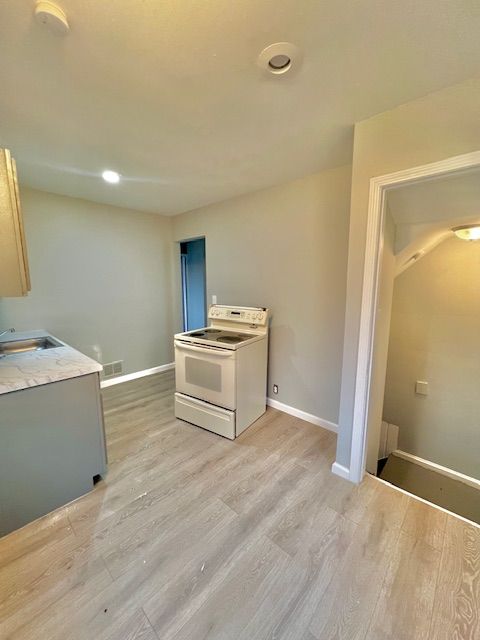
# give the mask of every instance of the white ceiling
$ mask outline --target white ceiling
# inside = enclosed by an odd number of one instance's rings
[[[53,35],[33,21],[34,0],[4,0],[0,5],[1,92],[0,97],[0,145],[9,147],[17,158],[21,183],[53,192],[164,214],[174,214],[351,161],[352,123],[480,72],[480,3],[476,0],[245,0],[114,0],[59,0],[71,23],[71,32],[64,38]],[[279,77],[261,70],[254,62],[266,45],[283,40],[294,42],[305,55],[300,69]],[[125,178],[119,186],[109,186],[98,178],[104,168],[117,169]]]
[[[436,223],[441,221],[463,217],[477,216],[480,222],[480,170],[476,169],[462,173],[444,176],[439,178],[422,181],[418,183],[394,189],[388,192],[387,199],[390,212],[394,221],[397,225],[408,224]]]

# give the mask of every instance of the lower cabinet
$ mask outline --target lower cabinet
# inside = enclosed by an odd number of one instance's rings
[[[79,377],[0,395],[0,535],[4,535],[90,491],[93,487],[95,476],[106,473],[107,463],[103,416],[98,372]]]

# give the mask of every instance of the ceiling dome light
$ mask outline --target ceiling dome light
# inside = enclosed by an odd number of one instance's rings
[[[61,7],[47,0],[37,0],[35,7],[35,17],[38,23],[45,26],[53,33],[57,35],[64,35],[69,32],[70,27],[65,13]]]
[[[286,73],[295,66],[298,66],[301,60],[301,56],[299,50],[294,44],[286,42],[279,42],[270,45],[261,52],[257,60],[258,66],[267,71],[273,74],[278,75]]]
[[[113,184],[118,184],[120,180],[120,174],[112,170],[104,170],[102,174],[102,178],[107,182]]]
[[[459,239],[470,241],[480,240],[480,225],[464,225],[452,228],[452,230]]]

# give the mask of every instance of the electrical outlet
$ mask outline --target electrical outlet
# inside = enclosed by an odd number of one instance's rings
[[[274,394],[278,394],[278,386],[279,385],[275,384],[273,386],[273,392]]]

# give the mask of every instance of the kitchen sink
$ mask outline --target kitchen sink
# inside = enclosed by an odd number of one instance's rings
[[[15,340],[0,342],[0,356],[4,356],[21,353],[44,350],[63,346],[62,344],[50,336],[43,336],[34,338]]]

